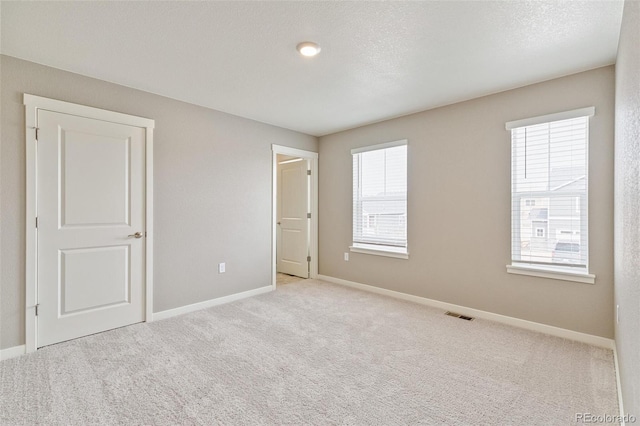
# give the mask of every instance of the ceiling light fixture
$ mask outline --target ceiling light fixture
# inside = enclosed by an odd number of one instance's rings
[[[302,42],[297,45],[297,49],[301,55],[308,57],[312,57],[318,54],[321,50],[320,46],[317,44],[313,42]]]

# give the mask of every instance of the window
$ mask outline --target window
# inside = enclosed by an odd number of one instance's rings
[[[357,252],[407,258],[407,141],[403,140],[352,150],[353,162],[353,243],[350,250]]]
[[[512,150],[512,265],[566,274],[588,274],[588,219],[587,215],[588,181],[588,153],[589,117],[595,113],[593,107],[584,109],[507,123],[507,129],[511,130]]]

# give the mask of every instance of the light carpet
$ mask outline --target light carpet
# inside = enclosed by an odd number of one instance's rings
[[[153,323],[143,323],[43,348],[35,353],[0,362],[0,424],[91,425],[95,424],[160,425],[344,424],[348,425],[467,424],[567,425],[575,422],[577,413],[618,414],[613,356],[612,351],[482,320],[468,321],[446,316],[440,310],[314,280],[306,280],[281,287],[274,292]]]
[[[297,282],[306,279],[304,278],[282,273],[277,273],[276,276],[276,282],[278,286],[292,283]]]

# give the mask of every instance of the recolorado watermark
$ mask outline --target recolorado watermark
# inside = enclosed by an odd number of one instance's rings
[[[614,415],[606,414],[598,415],[590,413],[576,413],[575,421],[579,423],[590,424],[622,424],[623,422],[627,424],[634,423],[636,422],[636,416],[628,414],[622,415]]]

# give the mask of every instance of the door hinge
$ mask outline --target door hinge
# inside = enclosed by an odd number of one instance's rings
[[[307,218],[311,218],[311,213],[307,213]]]
[[[35,228],[38,228],[38,217],[35,217]]]
[[[39,134],[39,129],[38,127],[34,127],[35,133],[35,139],[37,142]]]
[[[310,262],[311,260],[311,256],[307,256],[307,261]]]
[[[307,175],[311,176],[309,175],[311,175],[311,170],[307,170]]]
[[[39,312],[39,304],[36,304],[35,307],[35,316],[38,316]]]

